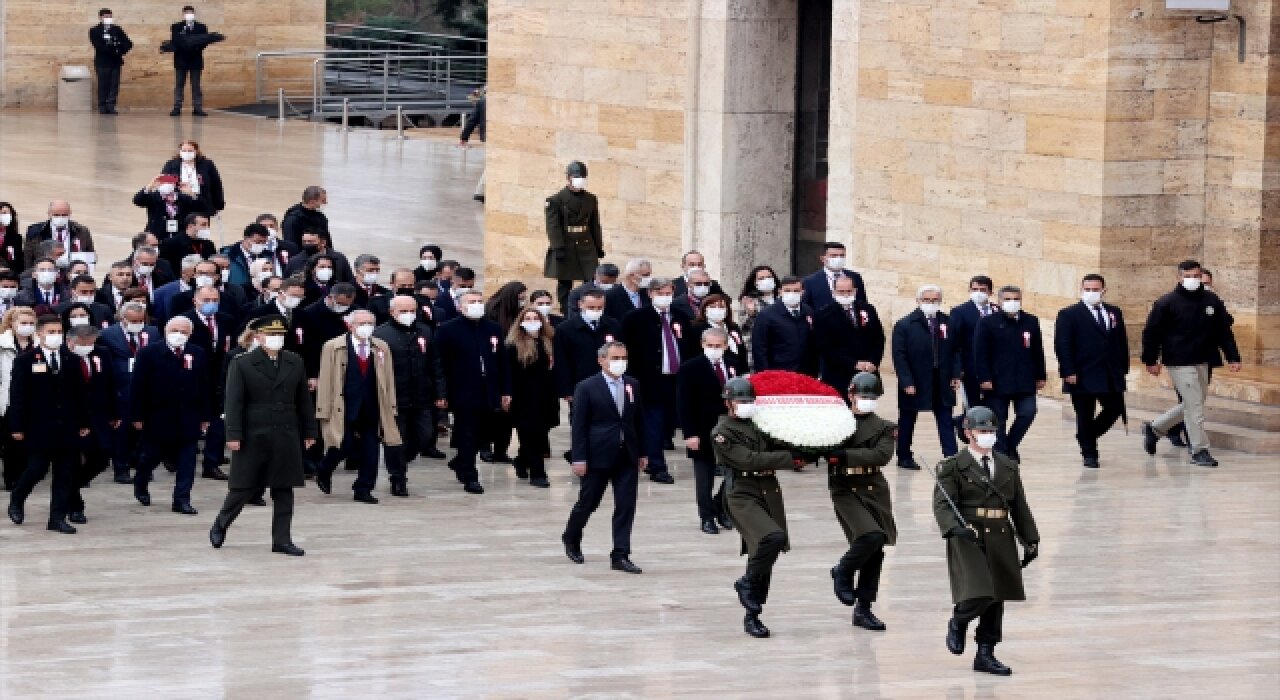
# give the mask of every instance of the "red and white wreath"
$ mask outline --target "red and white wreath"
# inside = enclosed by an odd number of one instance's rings
[[[797,450],[816,452],[834,448],[844,443],[856,430],[856,418],[836,391],[828,385],[806,375],[788,371],[771,370],[750,375],[749,379],[755,389],[757,410],[752,420],[756,427],[770,438]]]

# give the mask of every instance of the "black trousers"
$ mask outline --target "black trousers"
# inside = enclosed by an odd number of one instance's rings
[[[389,476],[393,484],[407,481],[407,464],[417,457],[424,446],[434,443],[435,426],[432,409],[409,408],[399,410],[396,420],[403,443],[398,447],[384,446],[384,458]]]
[[[97,88],[98,108],[102,111],[114,110],[118,97],[122,66],[113,64],[95,62],[95,70],[97,77]]]
[[[970,375],[965,375],[961,380],[969,408],[988,405],[978,382]],[[953,418],[954,425],[958,439],[967,442],[963,430],[965,407],[957,398],[957,407],[961,412]]]
[[[131,421],[126,419],[121,421],[120,425],[112,431],[111,440],[111,458],[114,471],[117,475],[128,476],[131,468],[136,468],[140,455],[140,440],[141,432],[134,428]]]
[[[26,468],[27,462],[25,442],[13,439],[9,426],[8,416],[0,416],[0,428],[3,432],[0,436],[0,442],[3,446],[4,455],[3,476],[4,489],[10,491],[14,488]]]
[[[185,84],[190,78],[192,102],[194,110],[199,111],[202,107],[202,100],[201,79],[202,69],[194,69],[175,67],[174,110],[180,110],[183,104]]]
[[[480,444],[481,421],[491,416],[491,411],[484,409],[454,409],[454,422],[452,431],[451,445],[456,451],[455,456],[447,463],[454,472],[458,481],[464,484],[479,481],[479,476],[476,467],[476,457]]]
[[[1074,393],[1070,395],[1076,418],[1076,438],[1083,457],[1090,458],[1098,458],[1097,439],[1107,432],[1121,416],[1123,401],[1123,394],[1118,392],[1104,394],[1090,394]],[[1101,410],[1095,415],[1095,406],[1100,406]]]
[[[964,600],[955,605],[953,615],[956,620],[962,624],[966,625],[974,619],[979,617],[979,624],[975,632],[975,641],[979,644],[999,644],[1002,639],[1002,624],[1004,608],[1004,601],[996,601],[991,598],[975,598]]]
[[[546,479],[545,459],[550,448],[548,431],[539,429],[531,425],[519,425],[516,429],[519,440],[519,447],[518,452],[513,461],[517,467],[527,469],[531,478],[540,479]]]
[[[760,539],[755,554],[748,556],[746,567],[746,577],[751,583],[757,601],[762,605],[766,603],[771,582],[772,569],[787,540],[786,534],[780,530],[776,530],[767,534]]]
[[[692,458],[695,480],[695,492],[700,520],[705,521],[724,516],[724,481],[713,495],[713,489],[715,477],[715,464],[713,460],[700,454]]]
[[[68,495],[68,513],[83,513],[86,507],[81,494],[81,490],[88,487],[93,480],[109,467],[109,455],[106,449],[99,443],[97,438],[92,435],[83,439],[93,444],[82,446],[73,464],[73,476],[71,489]]]
[[[29,446],[26,467],[11,493],[11,503],[22,507],[36,485],[47,475],[52,467],[53,476],[50,507],[49,522],[59,522],[64,520],[68,512],[69,493],[72,487],[74,461],[77,455],[73,447],[58,449],[33,448]]]
[[[272,527],[272,544],[278,546],[291,544],[291,523],[294,505],[294,489],[287,487],[278,488],[274,487],[270,489],[273,506]],[[262,489],[256,488],[231,488],[215,521],[223,528],[229,528],[239,515],[248,501],[260,496]]]
[[[514,426],[509,411],[495,410],[486,418],[484,428],[484,443],[492,449],[494,455],[506,455],[509,450]]]
[[[630,556],[630,540],[636,506],[638,482],[638,466],[629,459],[627,447],[623,445],[614,464],[610,468],[588,467],[586,475],[582,477],[579,496],[570,513],[563,536],[566,541],[580,545],[583,531],[590,517],[600,505],[606,488],[612,484],[614,500],[614,510],[612,518],[612,534],[613,548],[610,553],[611,560]]]
[[[571,315],[568,305],[568,299],[571,292],[575,285],[575,281],[561,279],[557,281],[556,292],[561,314],[567,317]]]
[[[883,549],[886,539],[884,533],[872,532],[856,538],[840,561],[840,568],[850,576],[856,576],[854,588],[855,596],[858,600],[867,603],[877,600],[878,588],[884,557]]]

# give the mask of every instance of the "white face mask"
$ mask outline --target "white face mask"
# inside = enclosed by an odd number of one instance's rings
[[[102,16],[101,21],[103,25],[109,27],[113,25],[114,21],[113,17],[108,16],[103,18]]]
[[[970,292],[969,298],[975,305],[982,306],[986,304],[990,296],[985,292],[978,290]]]
[[[826,259],[825,265],[828,270],[835,271],[843,270],[845,265],[845,257],[841,256],[833,256]]]
[[[0,226],[8,227],[12,222],[13,218],[11,213],[0,213]]]
[[[549,317],[550,313],[551,313],[553,308],[551,304],[538,304],[534,306],[542,315],[544,317]]]
[[[801,302],[802,296],[802,292],[782,292],[781,297],[784,304],[788,307],[794,308],[799,306]]]
[[[856,301],[856,295],[841,295],[834,295],[833,299],[843,307],[849,307]]]
[[[284,347],[285,341],[285,337],[281,335],[269,335],[264,337],[262,346],[271,351],[279,351]]]
[[[570,179],[571,187],[577,190],[585,190],[587,186],[587,178],[583,177],[574,177]]]
[[[198,288],[213,286],[214,282],[214,278],[207,275],[200,275],[195,277],[195,286]]]
[[[154,268],[154,265],[140,265],[142,264],[136,266],[135,273],[140,276],[146,276],[150,275]]]
[[[637,286],[641,289],[647,289],[650,285],[652,281],[652,276],[645,276],[638,279]]]
[[[0,300],[10,300],[16,297],[18,292],[18,288],[0,287]]]
[[[283,306],[288,309],[293,309],[299,306],[303,300],[303,297],[285,296],[282,301]]]
[[[173,194],[175,190],[175,186],[171,183],[162,183],[157,187],[157,191],[161,194],[165,196]]]
[[[181,160],[188,162],[193,161],[196,157],[196,153],[193,151],[181,151],[179,155],[180,155]]]
[[[225,283],[229,281],[230,276],[231,272],[229,268],[220,270],[220,277],[222,282]]]
[[[994,433],[975,433],[974,438],[976,443],[981,449],[989,450],[993,448],[997,441],[997,435]]]
[[[712,308],[706,309],[705,313],[707,320],[713,323],[721,323],[727,318],[727,309],[720,307],[714,307]]]
[[[318,281],[327,282],[331,280],[333,276],[333,268],[315,268],[315,276]]]
[[[334,313],[340,314],[344,314],[350,309],[350,305],[341,304],[333,303],[331,308]]]
[[[437,266],[437,261],[433,259],[424,259],[420,261],[420,267],[425,271],[431,272],[435,270]]]
[[[274,275],[271,271],[264,271],[257,274],[257,279],[260,283],[268,279]]]
[[[1191,277],[1181,279],[1181,284],[1184,289],[1188,291],[1197,291],[1202,285],[1202,281],[1200,278]]]
[[[90,321],[89,317],[73,317],[68,319],[68,323],[70,327],[85,326],[89,325]]]
[[[185,345],[189,336],[183,333],[174,331],[166,334],[166,341],[170,347],[177,349]]]
[[[77,345],[71,347],[72,352],[81,357],[86,357],[93,352],[94,346],[92,345]]]
[[[703,298],[709,294],[711,289],[709,285],[694,285],[692,289],[693,296],[700,299]]]
[[[870,413],[874,412],[877,406],[877,399],[871,399],[857,398],[855,401],[856,410],[860,413]]]
[[[14,328],[16,334],[21,337],[31,337],[35,332],[36,326],[33,324],[18,324],[14,326]]]
[[[928,317],[933,317],[939,312],[941,305],[934,303],[921,303],[919,306],[920,310]]]
[[[610,360],[608,363],[608,372],[615,377],[620,377],[627,371],[628,365],[628,360]]]
[[[249,247],[249,251],[251,255],[258,255],[262,253],[266,250],[266,244],[262,243],[251,243]]]
[[[724,348],[711,348],[703,348],[703,352],[707,359],[714,363],[715,362],[719,362],[723,357],[725,350]]]
[[[60,348],[63,343],[63,338],[62,334],[55,334],[51,333],[46,335],[43,342],[44,347],[51,350]]]
[[[756,288],[759,292],[766,293],[772,292],[776,286],[776,281],[771,277],[756,280]]]
[[[1001,310],[1007,314],[1017,314],[1021,309],[1021,300],[1006,300],[1001,303]]]
[[[411,326],[415,321],[417,316],[413,313],[399,313],[396,317],[398,323],[404,326]]]
[[[371,273],[364,273],[362,279],[365,286],[372,286],[378,283],[378,273]]]
[[[473,302],[466,305],[465,312],[466,317],[473,320],[477,320],[483,318],[485,314],[485,306],[483,302]]]
[[[271,238],[276,238],[280,235],[276,228],[268,228],[268,233]]]
[[[202,228],[197,230],[197,238],[203,240],[210,240],[212,236],[210,229],[206,228]]]
[[[613,288],[614,284],[612,283],[597,283],[595,287],[601,291],[607,291],[612,288]]]
[[[52,225],[56,228],[66,228],[69,224],[69,216],[52,216],[51,221]]]
[[[686,280],[690,279],[694,273],[702,271],[704,268],[700,266],[691,266],[685,269],[684,274]]]
[[[757,406],[753,403],[734,403],[734,413],[739,419],[748,420],[752,418],[757,412]]]
[[[603,310],[593,310],[585,309],[581,311],[581,315],[584,320],[590,323],[595,323],[599,321],[603,315]]]
[[[673,301],[673,296],[668,294],[653,296],[651,299],[654,308],[662,310],[668,309]]]
[[[74,297],[74,301],[78,303],[90,304],[94,302],[94,297],[91,295],[79,295]]]
[[[521,327],[528,333],[532,335],[538,334],[544,324],[539,320],[530,320],[521,322]]]
[[[49,270],[41,270],[36,273],[37,280],[40,285],[47,286],[54,284],[57,279],[57,272]]]
[[[1081,292],[1081,300],[1088,305],[1095,306],[1101,302],[1103,293],[1099,291],[1090,291],[1086,290]]]
[[[64,254],[58,257],[55,263],[58,268],[64,269],[69,266],[70,262],[69,254],[64,253]]]
[[[193,13],[185,13],[183,17],[184,17],[184,21],[189,22],[194,22],[196,15]]]
[[[355,333],[359,338],[368,340],[374,333],[374,326],[369,324],[364,324],[356,327]]]
[[[140,323],[128,323],[124,324],[125,329],[128,333],[136,335],[142,332],[145,327],[143,323],[139,322]]]

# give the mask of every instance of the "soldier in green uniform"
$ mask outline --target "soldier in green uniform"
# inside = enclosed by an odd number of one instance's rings
[[[576,281],[591,280],[604,253],[597,197],[586,191],[587,166],[579,161],[573,161],[566,168],[567,183],[564,188],[546,200],[546,226],[549,245],[544,262],[544,277],[557,279],[557,294],[562,314],[569,315],[568,297]]]
[[[877,399],[884,393],[880,377],[868,372],[860,372],[853,378],[849,387],[850,401],[857,419],[857,430],[841,447],[825,455],[829,473],[828,486],[837,517],[850,547],[831,572],[836,597],[845,605],[855,606],[851,624],[870,630],[885,630],[886,625],[871,612],[871,605],[877,599],[878,584],[884,557],[883,546],[895,544],[897,535],[889,486],[881,470],[894,456],[896,425],[875,414]]]
[[[980,621],[974,637],[978,647],[973,666],[976,671],[1008,676],[1012,671],[994,657],[994,646],[1001,641],[1004,602],[1025,600],[1021,571],[1038,555],[1039,535],[1023,489],[1018,464],[1002,454],[992,452],[996,439],[997,421],[993,412],[987,407],[973,407],[965,414],[964,429],[969,440],[967,448],[939,463],[933,508],[939,527],[947,543],[947,555],[954,610],[948,625],[946,645],[953,654],[963,654],[967,626],[975,617]],[[1024,544],[1024,556],[1019,560],[1017,539]]]
[[[711,433],[714,453],[717,463],[724,468],[726,503],[730,517],[742,537],[742,552],[749,556],[745,575],[734,584],[740,602],[747,611],[744,621],[744,632],[756,638],[768,637],[770,633],[758,617],[767,599],[773,566],[779,554],[789,548],[783,498],[774,471],[791,468],[809,461],[803,456],[786,449],[775,449],[768,438],[758,431],[750,420],[756,409],[754,388],[746,378],[732,378],[725,384],[722,393],[730,412],[721,417]]]

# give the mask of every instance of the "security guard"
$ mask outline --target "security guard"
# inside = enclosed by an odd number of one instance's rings
[[[1039,535],[1023,489],[1018,464],[1005,455],[991,451],[996,444],[997,419],[991,408],[978,406],[966,412],[964,427],[969,440],[967,448],[939,463],[933,507],[942,535],[947,541],[947,556],[954,608],[946,636],[947,647],[954,655],[963,653],[967,626],[975,617],[980,620],[975,636],[978,647],[973,666],[976,671],[1008,676],[1013,672],[994,657],[994,646],[1001,641],[1004,602],[1025,600],[1021,571],[1038,555]],[[1019,563],[1017,540],[1024,544],[1024,555]]]
[[[591,279],[601,258],[605,255],[602,240],[602,233],[596,196],[586,191],[587,179],[587,166],[579,161],[573,161],[566,168],[567,184],[563,189],[546,200],[546,225],[549,244],[545,259],[544,276],[558,280],[557,295],[562,313],[569,316],[568,297],[575,281]]]
[[[744,630],[748,635],[759,638],[769,637],[770,632],[758,617],[768,597],[772,568],[779,554],[789,548],[783,499],[774,471],[793,468],[808,461],[803,455],[786,450],[774,449],[767,438],[749,421],[756,411],[754,388],[746,378],[734,378],[727,381],[722,391],[729,413],[721,417],[712,431],[713,449],[717,463],[724,468],[726,481],[726,501],[731,520],[737,527],[742,539],[742,552],[749,555],[745,575],[734,584],[740,602],[747,611],[744,621]]]
[[[857,419],[857,430],[842,446],[825,455],[829,473],[828,487],[837,517],[850,546],[837,565],[831,569],[835,595],[843,604],[855,607],[851,624],[870,630],[883,630],[887,627],[871,612],[871,604],[876,600],[883,559],[883,546],[896,544],[896,530],[889,487],[881,470],[894,456],[896,425],[875,414],[877,399],[884,393],[880,377],[868,372],[861,372],[853,377],[848,389],[850,401]]]

